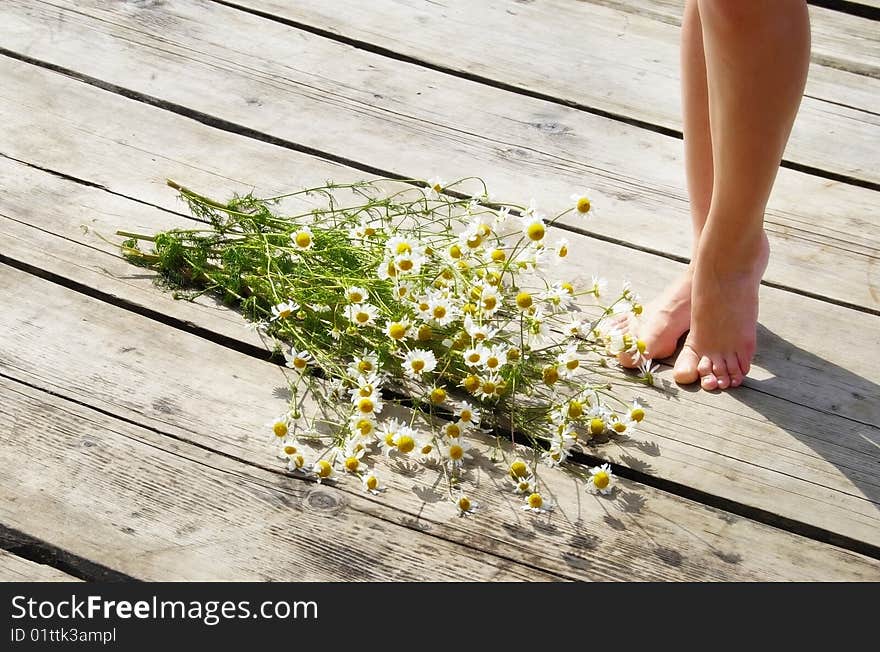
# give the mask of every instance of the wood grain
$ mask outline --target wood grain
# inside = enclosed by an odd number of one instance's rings
[[[880,563],[625,481],[611,501],[588,496],[560,471],[545,471],[543,480],[560,505],[549,521],[525,519],[516,499],[504,499],[486,460],[474,469],[475,496],[482,502],[480,518],[460,519],[428,474],[390,474],[386,496],[367,500],[357,486],[341,481],[335,489],[292,478],[272,467],[261,469],[271,449],[259,424],[283,404],[268,389],[281,375],[261,362],[2,265],[0,296],[40,296],[40,303],[19,301],[3,318],[2,355],[2,487],[0,519],[25,532],[140,577],[295,577],[299,579],[402,579],[455,574],[462,555],[481,560],[473,572],[480,575],[497,566],[503,577],[535,575],[535,570],[522,571],[521,564],[583,579],[875,579]],[[441,549],[452,540],[471,551]],[[34,386],[53,392],[51,400]]]
[[[877,542],[878,453],[880,410],[877,372],[860,350],[835,345],[841,339],[857,339],[876,326],[876,318],[769,288],[764,288],[760,353],[753,377],[741,391],[715,395],[682,390],[650,396],[655,414],[637,438],[599,451],[618,462],[663,478],[685,481],[702,490],[869,541]],[[0,179],[9,190],[0,200],[0,213],[14,219],[0,220],[1,253],[113,296],[234,339],[252,337],[228,311],[176,302],[151,286],[151,276],[119,259],[115,247],[94,235],[113,233],[118,226],[149,232],[188,222],[183,218],[7,160],[0,162]],[[601,269],[614,280],[628,275],[639,290],[650,294],[681,271],[682,265],[580,236],[569,237],[586,262],[573,271],[573,280],[584,284],[594,270]],[[266,158],[251,159],[283,169],[285,177],[306,185],[332,174],[338,182],[357,178],[359,173],[264,145]],[[127,150],[112,143],[103,158],[126,170]],[[228,179],[193,170],[196,180],[228,185]],[[240,138],[248,148],[236,149],[251,156],[256,144]],[[195,134],[192,142],[208,141]]]
[[[168,6],[115,5],[110,14],[84,2],[98,18],[41,4],[9,2],[3,5],[6,45],[150,95],[288,140],[291,147],[314,147],[340,157],[408,176],[439,174],[448,180],[474,173],[485,177],[494,193],[527,201],[533,195],[547,212],[566,207],[570,193],[587,185],[605,193],[605,217],[585,224],[573,218],[566,223],[630,245],[685,258],[689,254],[690,222],[684,187],[680,141],[555,104],[516,95],[349,48],[318,37],[214,5],[203,5],[187,1]],[[774,253],[766,277],[771,282],[880,311],[880,273],[877,269],[878,234],[870,225],[877,220],[878,206],[873,191],[781,169],[766,221]],[[96,129],[100,140],[119,123],[124,130],[127,113],[108,115],[92,102],[87,110],[70,108],[69,99],[30,82],[37,69],[3,61],[10,85],[1,91],[17,137],[0,140],[4,153],[55,169],[98,167],[64,149],[44,144],[77,140],[83,129]],[[245,38],[232,51],[220,35],[233,14],[242,33],[252,30],[266,46],[256,51]],[[127,195],[133,180],[105,167],[92,179]],[[114,138],[155,153],[158,148],[130,128]],[[65,121],[66,134],[46,133],[45,113]],[[242,174],[226,157],[212,165],[228,177]],[[210,167],[203,156],[184,160],[195,166]],[[244,182],[280,177],[273,173],[257,176],[255,171]],[[47,25],[65,37],[54,37]]]
[[[0,582],[81,582],[79,579],[52,567],[27,560],[5,550],[0,549]]]

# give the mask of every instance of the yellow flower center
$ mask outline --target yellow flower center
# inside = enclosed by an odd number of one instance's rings
[[[365,414],[369,414],[373,412],[375,408],[375,404],[371,398],[361,398],[358,402],[358,408],[360,412]]]
[[[449,449],[449,455],[450,459],[455,460],[461,460],[464,454],[464,450],[462,446],[457,444],[452,444]]]
[[[405,335],[407,330],[404,324],[398,323],[393,323],[389,328],[388,333],[390,337],[396,340],[402,339]]]
[[[397,441],[397,447],[398,451],[405,454],[410,453],[415,447],[415,441],[412,436],[406,435],[400,435]]]
[[[572,371],[578,368],[579,364],[579,360],[575,359],[571,359],[566,362],[565,365],[568,370]]]
[[[501,281],[501,274],[494,271],[487,274],[486,279],[489,284],[493,286],[497,286]]]
[[[502,262],[506,259],[506,255],[504,251],[499,249],[496,249],[491,252],[491,259],[496,262]]]
[[[506,356],[509,361],[516,361],[520,358],[520,353],[519,349],[515,348],[511,348],[507,350]]]
[[[469,249],[476,249],[482,244],[483,240],[482,236],[478,234],[473,234],[466,239],[466,243]]]
[[[310,234],[306,232],[298,232],[295,237],[295,242],[298,247],[303,248],[308,248],[312,241]]]
[[[453,438],[458,438],[461,434],[461,428],[457,424],[451,423],[447,425],[445,430],[448,437]]]
[[[603,433],[605,429],[606,425],[603,419],[596,417],[591,419],[589,428],[592,435],[598,435]]]
[[[497,298],[493,296],[487,296],[483,301],[483,306],[484,310],[489,311],[494,310],[497,305]]]
[[[486,367],[490,369],[496,369],[500,364],[500,360],[494,356],[489,356],[486,361]]]
[[[558,370],[556,366],[548,366],[543,369],[542,376],[544,383],[548,385],[552,385],[556,383],[559,379],[559,375]]]
[[[358,392],[359,396],[364,397],[370,397],[373,393],[374,389],[373,385],[368,383],[360,386]]]
[[[562,289],[566,291],[569,294],[573,295],[574,293],[574,288],[572,284],[568,282],[563,282],[561,285]]]
[[[641,408],[635,408],[630,411],[630,418],[636,422],[640,422],[644,419],[645,415],[645,411]]]
[[[286,319],[287,318],[292,314],[292,310],[288,308],[283,308],[285,309],[280,310],[278,314],[278,317],[282,319]]]
[[[435,388],[431,390],[430,399],[433,404],[440,404],[444,402],[447,396],[446,391],[442,388]]]
[[[473,418],[473,414],[471,410],[464,408],[460,413],[459,417],[462,422],[469,423]]]
[[[528,498],[528,504],[530,508],[535,509],[540,509],[544,503],[542,496],[538,493],[531,493]]]
[[[460,510],[466,512],[470,510],[472,504],[468,497],[463,496],[459,498],[457,503]]]
[[[367,373],[373,370],[373,365],[370,361],[366,360],[360,360],[357,365],[358,370],[362,373]]]
[[[490,226],[486,223],[482,223],[477,227],[476,231],[480,236],[485,237],[491,234],[492,231]]]
[[[585,214],[589,212],[591,208],[591,204],[590,200],[586,197],[580,197],[577,201],[577,211],[583,214]]]
[[[355,303],[359,303],[364,300],[364,296],[360,292],[356,291],[351,291],[348,296],[350,302]]]
[[[464,379],[462,384],[465,389],[472,393],[478,389],[480,385],[480,379],[474,375],[470,375]]]
[[[418,305],[419,310],[423,312],[428,310],[430,306],[429,305],[428,303],[424,302],[420,302]]]
[[[324,460],[320,460],[316,465],[316,472],[319,477],[324,478],[329,477],[332,472],[332,466],[328,461]]]
[[[426,455],[430,453],[433,449],[433,445],[430,443],[426,443],[421,447],[420,452],[421,454]]]
[[[430,326],[426,325],[421,325],[418,330],[418,340],[423,341],[430,340],[433,334]]]
[[[516,460],[510,465],[509,472],[512,477],[521,478],[525,478],[528,474],[528,470],[527,466],[525,462],[521,460]]]
[[[364,235],[368,237],[375,235],[376,231],[376,229],[372,227],[366,226],[363,230]]]
[[[398,255],[409,254],[413,251],[411,247],[408,243],[402,242],[396,246],[396,252]]]
[[[356,313],[356,322],[363,324],[368,322],[370,318],[370,314],[364,311],[360,311]]]
[[[476,311],[476,305],[470,302],[465,304],[462,308],[462,312],[466,314],[470,314],[473,315]]]
[[[635,303],[637,304],[633,304],[632,309],[634,314],[638,316],[638,315],[642,314],[643,310],[643,306],[641,304]]]
[[[438,193],[442,192],[442,187],[440,183],[436,183],[431,186],[432,190]]]
[[[396,446],[394,440],[397,433],[391,432],[385,434],[384,438],[384,442],[386,446],[392,447]]]
[[[539,223],[534,223],[529,225],[526,232],[529,239],[533,241],[533,242],[537,242],[543,239],[545,235],[545,228],[543,224]]]
[[[305,464],[305,459],[303,455],[298,453],[293,456],[292,461],[297,468],[302,468]]]
[[[283,447],[283,451],[286,455],[290,456],[294,455],[297,451],[296,447],[288,444]]]
[[[438,320],[442,319],[446,316],[447,312],[446,306],[438,305],[434,307],[432,313],[434,318]]]
[[[481,354],[475,351],[468,355],[468,362],[472,364],[476,364],[480,362],[481,358]]]
[[[626,429],[626,424],[620,421],[617,421],[613,423],[612,427],[615,432],[619,433],[623,433]]]
[[[529,308],[532,306],[533,302],[532,296],[526,292],[520,292],[516,297],[516,303],[518,307],[524,310]]]
[[[370,475],[366,481],[366,486],[369,490],[374,491],[378,488],[379,482],[377,476]]]
[[[461,258],[462,254],[461,247],[457,244],[453,244],[448,250],[450,255],[453,259],[457,259]]]
[[[577,401],[570,401],[568,409],[568,416],[573,419],[579,418],[583,413],[583,406],[581,402]]]
[[[421,359],[416,359],[411,361],[411,367],[414,371],[419,372],[423,370],[425,366],[425,361]]]
[[[410,271],[414,265],[412,260],[408,258],[404,258],[398,262],[398,267],[403,271]]]
[[[368,435],[372,432],[373,428],[372,422],[366,419],[360,419],[356,425],[356,429],[364,436]]]
[[[357,471],[360,465],[360,460],[355,456],[350,456],[345,459],[344,464],[346,470],[353,473]]]
[[[276,437],[281,438],[285,437],[288,433],[288,428],[287,424],[281,421],[279,421],[274,423],[273,427],[273,431]]]
[[[568,249],[566,245],[563,245],[558,248],[557,253],[558,257],[563,258],[567,256],[568,254]]]
[[[486,380],[482,385],[482,392],[487,395],[491,395],[495,394],[499,386],[494,382],[490,380]]]
[[[307,361],[301,357],[297,357],[293,359],[293,364],[296,369],[301,370],[307,366]]]
[[[386,267],[387,275],[390,277],[396,277],[398,272],[397,273],[397,268],[394,261],[390,261]]]
[[[520,480],[517,485],[518,491],[522,492],[523,493],[529,490],[530,488],[530,482],[526,480]]]
[[[604,489],[608,486],[610,482],[610,478],[609,474],[605,471],[600,471],[593,475],[592,478],[593,484],[599,489]]]

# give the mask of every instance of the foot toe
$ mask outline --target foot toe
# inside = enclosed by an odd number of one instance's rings
[[[741,385],[743,380],[743,374],[740,368],[738,359],[736,354],[726,356],[725,360],[730,379],[730,387],[737,387]]]
[[[697,367],[699,358],[695,351],[689,346],[685,344],[676,362],[673,373],[674,380],[678,383],[683,385],[695,383],[699,378],[699,373]]]
[[[707,356],[702,356],[697,367],[700,378],[701,387],[706,390],[712,390],[717,389],[717,378],[713,372],[713,365],[711,359]]]
[[[712,356],[713,369],[713,373],[716,377],[718,389],[727,389],[730,385],[730,378],[727,366],[724,357],[719,355],[719,356]]]

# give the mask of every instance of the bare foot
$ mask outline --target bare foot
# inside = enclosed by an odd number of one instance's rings
[[[679,339],[689,328],[691,312],[692,273],[689,267],[679,278],[667,286],[663,292],[646,306],[641,316],[637,318],[630,313],[623,315],[611,324],[615,328],[633,334],[646,343],[645,358],[662,359],[670,356],[674,353]],[[642,357],[628,352],[619,354],[618,359],[621,365],[628,368],[637,367]]]
[[[694,273],[691,318],[691,329],[674,369],[674,379],[681,384],[689,384],[700,380],[702,389],[713,390],[739,386],[748,372],[756,346],[756,328],[758,313],[758,289],[769,258],[769,246],[766,235],[762,231],[756,243],[743,243],[742,251],[733,251],[729,241],[716,244],[708,237],[701,240]]]

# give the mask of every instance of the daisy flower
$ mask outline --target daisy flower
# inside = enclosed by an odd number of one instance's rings
[[[359,356],[354,358],[352,362],[347,366],[347,371],[351,377],[356,377],[361,374],[366,375],[378,371],[379,367],[378,360],[378,356],[374,353],[365,351]]]
[[[366,439],[374,435],[376,431],[376,423],[371,417],[354,414],[349,421],[349,430],[356,439],[357,440]]]
[[[523,221],[523,234],[528,240],[532,244],[540,243],[546,235],[546,225],[542,217],[537,214],[530,214]]]
[[[596,210],[593,203],[597,195],[594,191],[588,189],[584,192],[572,194],[570,198],[578,214],[585,217],[594,217],[596,214]]]
[[[429,437],[422,438],[418,439],[417,438],[415,451],[421,458],[423,462],[427,461],[432,456],[436,449],[433,438]]]
[[[291,460],[294,455],[298,454],[298,449],[294,441],[287,441],[281,446],[277,455],[278,459],[287,460],[287,461]]]
[[[654,385],[654,374],[660,369],[659,365],[654,364],[652,359],[643,357],[638,367],[640,375],[649,385]]]
[[[551,511],[553,508],[552,500],[546,499],[538,492],[534,492],[529,494],[526,500],[526,504],[522,508],[523,510],[538,513],[545,513]]]
[[[501,225],[506,221],[509,216],[510,212],[510,207],[504,206],[497,210],[494,220],[495,226]]]
[[[376,307],[368,303],[361,303],[347,306],[346,311],[346,317],[355,325],[360,328],[374,325],[379,314]]]
[[[385,334],[393,340],[399,341],[405,339],[410,327],[410,323],[405,320],[401,321],[392,321],[387,323],[385,329]]]
[[[522,478],[514,477],[509,477],[509,480],[512,484],[514,493],[521,495],[529,494],[533,492],[534,481],[531,475]]]
[[[346,449],[343,454],[336,458],[344,473],[349,474],[358,474],[364,470],[365,466],[361,460],[366,450],[357,444],[355,448]]]
[[[608,284],[607,280],[601,277],[593,276],[591,278],[591,291],[597,299],[601,297],[607,290],[607,286]]]
[[[272,434],[275,439],[279,441],[284,441],[289,434],[290,416],[289,414],[284,414],[266,424],[267,427],[271,429]]]
[[[480,385],[475,393],[475,397],[485,400],[500,398],[506,388],[506,384],[501,377],[492,373],[489,377],[481,379]]]
[[[436,176],[427,180],[427,196],[431,199],[438,199],[444,187],[444,181],[440,177]]]
[[[614,476],[609,464],[604,464],[590,469],[591,476],[589,481],[591,491],[597,492],[604,495],[611,493],[614,483]]]
[[[471,447],[463,438],[458,438],[452,440],[443,451],[443,457],[449,460],[453,468],[460,468],[466,460],[472,459],[469,451]]]
[[[483,325],[477,323],[470,314],[467,314],[463,321],[463,327],[472,340],[479,342],[487,341],[492,339],[498,333],[498,329]]]
[[[346,298],[349,303],[358,304],[366,302],[369,298],[369,294],[367,290],[358,286],[351,286],[346,289]]]
[[[298,452],[290,456],[287,467],[289,472],[304,472],[305,466],[305,459],[302,453]]]
[[[426,259],[422,256],[411,254],[401,254],[393,258],[393,263],[397,270],[405,274],[415,275],[419,274]]]
[[[365,490],[374,495],[377,495],[386,490],[385,487],[381,486],[380,480],[374,470],[370,470],[362,474],[362,483]]]
[[[496,345],[487,350],[482,363],[483,367],[490,373],[497,373],[507,362],[507,354],[506,347],[500,345]]]
[[[565,350],[557,356],[557,363],[560,373],[563,378],[569,377],[577,370],[580,365],[580,361],[578,355],[577,345],[572,344],[567,346]]]
[[[407,426],[401,426],[398,430],[393,440],[395,452],[405,455],[408,455],[417,449],[417,443],[414,431]]]
[[[463,494],[454,501],[458,509],[459,516],[468,516],[473,515],[478,507],[478,503],[472,500]]]
[[[299,305],[291,300],[280,303],[271,307],[272,321],[289,318],[294,313],[299,310]]]
[[[482,344],[478,344],[477,346],[466,349],[463,353],[463,359],[466,365],[473,367],[478,367],[482,366],[490,350]]]
[[[641,422],[644,418],[646,414],[644,407],[640,403],[636,398],[633,402],[631,407],[629,411],[629,418],[633,421],[637,422]]]
[[[569,252],[569,242],[566,238],[562,238],[557,242],[553,248],[555,255],[554,261],[558,263],[564,262],[568,256]]]
[[[486,317],[492,317],[501,307],[501,297],[496,287],[488,286],[483,288],[480,299],[480,307],[482,314]]]
[[[441,429],[442,434],[449,439],[458,439],[464,433],[467,428],[468,427],[460,421],[458,422],[450,422],[445,424]]]
[[[551,333],[549,324],[542,308],[538,307],[535,312],[527,317],[526,322],[526,333],[528,346],[532,348],[537,348],[547,343],[550,339]]]
[[[291,236],[291,242],[294,247],[299,250],[308,250],[312,248],[314,243],[313,233],[306,225],[297,229]]]
[[[320,484],[324,480],[332,478],[334,471],[333,465],[326,460],[317,460],[312,467],[312,471],[316,477],[317,483]]]
[[[382,225],[381,220],[379,220],[368,218],[362,218],[357,226],[352,229],[349,234],[350,240],[361,240],[372,237],[382,230]]]
[[[459,314],[458,309],[454,306],[450,299],[443,297],[436,297],[429,304],[427,312],[427,319],[438,326],[442,327],[447,325],[453,321]]]
[[[381,380],[377,374],[373,373],[366,375],[360,374],[355,380],[356,387],[350,390],[349,393],[352,397],[352,401],[355,402],[360,398],[365,397],[377,397],[381,388]]]
[[[296,347],[291,347],[289,351],[284,353],[284,355],[286,362],[285,366],[302,373],[314,359],[308,351],[297,351]]]
[[[429,373],[435,369],[437,364],[436,357],[432,351],[423,349],[413,349],[406,354],[403,363],[404,372],[408,377],[419,379],[423,373]]]
[[[462,423],[474,426],[474,427],[479,426],[481,418],[479,411],[474,408],[470,403],[464,402],[461,406],[455,413],[455,415],[458,419]]]
[[[372,418],[383,410],[383,403],[377,394],[369,397],[353,397],[352,401],[354,405],[356,416],[363,417]]]

